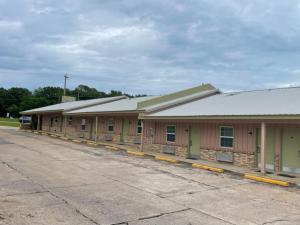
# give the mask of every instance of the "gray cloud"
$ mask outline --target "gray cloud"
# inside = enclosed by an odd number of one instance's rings
[[[300,63],[298,59],[300,51],[300,2],[295,0],[287,1],[271,1],[249,0],[242,1],[226,0],[222,1],[198,0],[177,1],[173,0],[114,1],[82,0],[73,1],[69,0],[52,1],[30,0],[0,0],[0,86],[8,87],[15,86],[24,86],[32,89],[46,85],[62,85],[64,72],[71,74],[70,87],[83,83],[104,91],[116,89],[132,93],[160,94],[196,85],[207,81],[224,90],[237,90],[296,85],[300,84]]]

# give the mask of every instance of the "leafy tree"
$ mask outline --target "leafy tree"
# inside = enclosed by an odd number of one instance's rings
[[[21,102],[20,106],[20,110],[23,111],[36,108],[43,107],[49,105],[48,102],[48,100],[44,97],[39,97],[31,96],[26,98]]]
[[[16,117],[20,114],[19,113],[20,109],[17,105],[13,104],[7,108],[7,110],[10,114],[11,116]]]
[[[20,106],[21,101],[25,98],[32,95],[32,93],[27,89],[26,88],[12,87],[6,91],[6,94],[4,100],[4,106],[9,112],[8,108],[13,105]]]
[[[120,96],[124,94],[120,91],[112,90],[111,89],[110,93],[107,94],[107,96],[112,97],[116,96]]]
[[[63,88],[59,87],[55,87],[47,86],[48,87],[39,88],[34,91],[34,96],[38,98],[44,98],[47,100],[48,104],[49,105],[56,104],[61,102],[61,98],[63,94],[64,91]]]
[[[31,109],[59,103],[61,102],[61,98],[64,92],[63,88],[59,87],[54,87],[48,86],[46,87],[41,87],[37,89],[32,92],[25,88],[13,87],[7,90],[3,88],[0,88],[0,116],[6,116],[8,111],[12,116],[18,116],[20,111],[23,111]],[[67,89],[67,95],[72,96],[79,96],[79,100],[83,100],[99,98],[104,97],[111,97],[116,96],[125,95],[129,97],[135,97],[131,95],[116,90],[112,90],[108,93],[100,92],[96,89],[85,85],[80,85],[73,90]],[[138,96],[146,96],[144,95],[135,95]]]
[[[89,86],[84,85],[80,85],[73,91],[73,95],[78,96],[79,98],[79,100],[85,100],[98,98],[103,97],[100,92],[96,91],[98,90],[94,88],[90,88]]]
[[[5,105],[6,89],[2,88],[0,88],[0,117],[2,116],[6,116],[7,111],[6,110],[4,106]]]

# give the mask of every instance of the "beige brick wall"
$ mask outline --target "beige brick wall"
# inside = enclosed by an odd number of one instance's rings
[[[256,164],[255,163],[255,156],[254,154],[244,153],[233,153],[233,165],[239,166],[241,167],[254,168]],[[204,160],[212,161],[216,161],[216,152],[218,151],[212,150],[201,149],[200,152],[200,158]],[[228,152],[227,150],[226,152]]]
[[[233,164],[237,166],[245,167],[250,168],[254,168],[255,166],[255,155],[253,154],[238,153],[234,153],[234,160]]]
[[[63,131],[63,122],[62,115],[60,114],[50,114],[48,115],[43,115],[42,118],[42,128],[41,126],[42,131],[50,132],[55,133],[62,133]],[[51,118],[53,118],[53,124],[54,125],[50,126],[51,122]],[[57,122],[56,120],[57,118]]]
[[[168,145],[156,144],[144,144],[143,149],[144,151],[148,151],[156,153],[163,153],[163,147]],[[188,151],[187,147],[177,146],[171,146],[175,148],[175,155],[180,157],[185,158],[187,157]]]

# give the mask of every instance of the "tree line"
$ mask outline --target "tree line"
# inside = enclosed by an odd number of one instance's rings
[[[16,117],[20,115],[19,113],[22,111],[45,106],[56,104],[61,102],[61,98],[64,92],[64,89],[60,87],[54,87],[49,86],[37,88],[33,92],[25,88],[18,87],[14,87],[7,89],[0,87],[0,117],[6,116],[8,112],[11,116]],[[84,85],[78,85],[74,90],[66,89],[66,95],[75,97],[78,100],[85,100],[98,98],[105,97],[111,97],[116,96],[125,95],[129,97],[133,97],[146,96],[144,95],[137,95],[133,96],[120,91],[112,90],[108,93],[102,92],[88,86]]]

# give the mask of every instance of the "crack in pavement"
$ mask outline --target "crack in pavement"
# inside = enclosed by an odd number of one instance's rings
[[[215,219],[219,220],[223,222],[228,223],[232,225],[238,225],[236,224],[235,224],[222,218],[218,217],[214,215],[212,215],[208,213],[198,209],[190,207],[184,204],[182,204],[178,202],[171,199],[167,199],[170,201],[176,204],[186,207],[190,208],[190,209],[205,215]]]
[[[262,225],[271,224],[275,222],[275,223],[278,222],[286,222],[289,220],[281,219],[275,219],[277,220],[268,221],[261,224]]]
[[[71,208],[77,213],[87,219],[91,222],[96,225],[101,225],[98,223],[94,220],[83,213],[81,211],[71,204],[65,199],[55,194],[49,189],[38,183],[33,180],[28,176],[24,174],[20,171],[12,166],[6,162],[2,160],[0,160],[1,162],[10,168],[18,173],[24,177],[25,177],[34,184],[38,185],[47,192],[51,195],[57,199],[61,200],[63,202]]]
[[[166,215],[177,213],[183,212],[186,211],[191,210],[191,208],[187,208],[183,209],[170,212],[156,214],[151,216],[143,217],[136,219],[128,221],[124,221],[116,223],[110,224],[111,225],[127,225],[131,222],[140,221],[156,218]]]
[[[46,191],[42,191],[28,192],[20,193],[12,194],[4,195],[0,195],[1,198],[6,197],[20,196],[23,195],[31,195],[36,194],[47,193],[50,191],[44,190]]]

